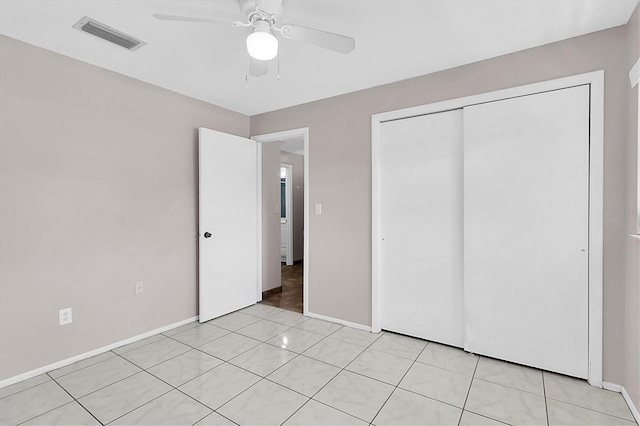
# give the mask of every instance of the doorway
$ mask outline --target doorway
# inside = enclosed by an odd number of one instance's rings
[[[262,269],[259,299],[265,304],[304,314],[308,313],[308,255],[309,251],[308,232],[309,211],[308,146],[308,128],[294,130],[252,137],[258,142],[258,151],[260,172],[259,187],[260,201],[259,236],[262,240],[260,244],[259,262]]]
[[[293,258],[293,239],[294,235],[293,222],[293,165],[280,163],[280,202],[281,256],[281,263],[285,263],[288,266],[292,266],[294,261]]]

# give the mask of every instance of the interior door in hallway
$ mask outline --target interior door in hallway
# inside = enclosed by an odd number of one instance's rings
[[[257,252],[258,230],[257,175],[257,147],[255,141],[203,128],[199,128],[199,321],[204,322],[257,302],[258,262]]]
[[[381,125],[380,162],[381,295],[381,325],[383,329],[461,347],[463,343],[463,306],[462,257],[463,251],[462,214],[462,109],[387,122]]]
[[[464,255],[465,349],[472,352],[586,379],[588,372],[588,287],[589,168],[589,86],[585,85],[467,107],[464,111]]]

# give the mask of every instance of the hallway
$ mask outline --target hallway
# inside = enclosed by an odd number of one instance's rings
[[[281,266],[282,291],[276,293],[264,298],[261,303],[266,305],[278,307],[290,311],[303,313],[303,262],[299,261],[290,266],[286,266],[283,262]]]

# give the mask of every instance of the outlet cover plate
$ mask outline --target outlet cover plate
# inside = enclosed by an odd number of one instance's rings
[[[64,325],[68,324],[72,322],[72,308],[65,308],[67,309],[63,309],[59,310],[59,325]]]

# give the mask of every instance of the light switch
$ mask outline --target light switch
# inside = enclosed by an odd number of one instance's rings
[[[321,215],[322,213],[322,205],[320,203],[316,203],[315,206],[315,214],[317,215]]]

